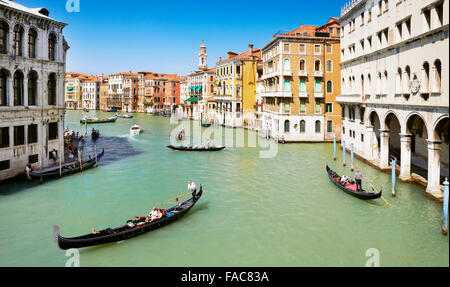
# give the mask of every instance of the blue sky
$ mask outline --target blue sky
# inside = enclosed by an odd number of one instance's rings
[[[299,27],[301,23],[307,25],[322,25],[331,17],[339,17],[341,7],[346,1],[332,0],[313,1],[309,0],[259,1],[222,1],[128,0],[80,0],[80,13],[70,13],[66,12],[66,0],[14,0],[30,8],[45,7],[50,11],[50,17],[70,25],[64,29],[65,37],[71,47],[68,53],[67,64],[67,71],[95,74],[101,73],[108,74],[125,71],[150,71],[185,75],[197,68],[199,47],[204,39],[207,47],[208,57],[208,67],[214,67],[220,56],[225,57],[227,51],[242,52],[246,51],[250,42],[257,48],[264,46],[278,30],[292,30]]]

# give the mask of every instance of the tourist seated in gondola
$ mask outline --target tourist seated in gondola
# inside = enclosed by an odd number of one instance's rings
[[[341,178],[341,183],[345,184],[343,185],[347,184],[349,180],[347,176],[344,174]]]

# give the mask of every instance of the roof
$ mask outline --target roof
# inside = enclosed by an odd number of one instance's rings
[[[16,2],[17,1],[5,0],[0,0],[0,5],[2,5],[10,8],[13,9],[19,10],[26,13],[31,14],[38,17],[46,19],[63,24],[66,26],[67,24],[57,21],[41,13],[41,12],[45,13],[49,13],[47,9],[42,7],[40,8],[29,8],[23,5]]]

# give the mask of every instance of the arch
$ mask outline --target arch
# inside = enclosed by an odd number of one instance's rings
[[[306,124],[305,120],[301,120],[300,123],[300,133],[305,133],[306,131]]]
[[[47,87],[48,99],[48,105],[56,105],[57,103],[57,94],[56,90],[57,84],[56,75],[55,73],[51,73],[48,77]]]
[[[427,135],[432,133],[429,133],[429,132],[427,123],[425,119],[420,113],[416,112],[411,112],[406,118],[405,133],[408,134],[420,133],[421,134],[426,131]],[[419,128],[414,126],[414,124],[420,119],[423,124],[423,129],[421,130],[416,130]]]
[[[299,71],[306,71],[306,60],[302,58],[301,60],[300,58],[299,65]]]
[[[290,71],[291,69],[290,60],[289,58],[285,58],[284,61],[284,70],[286,71]]]
[[[23,89],[24,73],[20,70],[16,70],[14,74],[13,75],[13,84],[14,102],[14,106],[23,106],[24,102],[23,95],[24,97]]]
[[[285,120],[284,125],[284,131],[285,133],[289,133],[290,131],[290,122],[289,120]]]
[[[332,60],[327,60],[326,63],[326,71],[329,72],[333,72],[333,64]]]
[[[397,120],[400,126],[401,126],[401,124],[400,117],[394,111],[390,110],[385,114],[384,120],[384,124],[383,129],[386,130],[390,130],[391,128],[392,120]],[[402,130],[398,131],[401,132],[401,131]]]
[[[51,61],[55,61],[56,59],[56,50],[57,38],[55,34],[56,33],[51,32],[48,37],[48,59]]]
[[[28,77],[28,104],[29,106],[33,106],[37,105],[38,95],[38,81],[39,77],[37,72],[33,70],[29,72]]]
[[[435,88],[433,92],[440,93],[441,93],[441,76],[442,70],[441,63],[440,59],[436,59],[433,64],[434,65],[435,81]]]
[[[2,68],[1,70],[0,68],[0,106],[7,106],[8,104],[8,96],[7,83],[8,79],[10,76],[10,74],[8,70]]]
[[[433,136],[432,140],[444,142],[448,144],[449,140],[448,134],[449,128],[449,116],[448,114],[442,116],[437,119],[433,126]]]
[[[24,44],[23,46],[24,33],[24,29],[22,25],[18,24],[17,23],[14,27],[14,43],[15,55],[18,56],[23,56],[23,52]]]
[[[9,25],[6,21],[2,20],[0,20],[0,54],[7,54],[8,52],[8,38],[10,26]]]
[[[315,131],[316,133],[320,133],[321,131],[321,122],[322,121],[319,120],[315,121]]]
[[[314,61],[314,71],[321,71],[321,60],[317,59]]]
[[[331,93],[329,94],[333,93],[333,84],[331,80],[328,80],[326,84],[326,93]]]
[[[36,29],[32,27],[28,30],[28,57],[31,58],[36,58],[37,54],[37,47],[38,33]]]
[[[373,127],[377,126],[380,127],[381,125],[380,117],[376,111],[376,110],[373,109],[368,112],[370,113],[367,113],[367,117],[365,123],[367,126],[371,126]]]

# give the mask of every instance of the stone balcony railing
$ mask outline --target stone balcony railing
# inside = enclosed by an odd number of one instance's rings
[[[314,97],[317,98],[324,98],[324,93],[321,91],[315,91],[314,93]]]
[[[299,71],[299,76],[302,77],[307,77],[308,76],[308,72],[306,70],[303,70]]]
[[[261,93],[261,96],[264,97],[284,97],[282,98],[292,97],[292,92],[290,91],[268,91],[270,92],[265,92]]]
[[[281,72],[279,71],[274,71],[272,72],[271,72],[263,74],[263,76],[261,78],[262,80],[274,77],[278,77],[281,76]]]
[[[308,93],[305,91],[300,91],[299,93],[299,97],[302,98],[308,98]]]
[[[314,71],[314,77],[323,77],[323,71]]]

